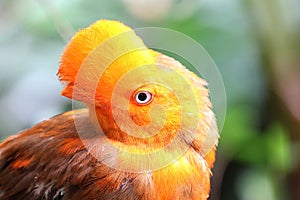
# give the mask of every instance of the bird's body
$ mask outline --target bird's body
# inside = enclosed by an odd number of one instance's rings
[[[67,84],[62,95],[84,102],[89,109],[76,110],[68,112],[45,121],[6,140],[0,144],[0,199],[73,199],[139,199],[143,200],[188,199],[207,199],[210,189],[210,181],[211,169],[214,163],[217,140],[217,129],[204,81],[188,70],[175,60],[156,52],[147,49],[142,52],[130,52],[115,59],[94,83],[93,77],[98,73],[94,68],[87,68],[92,76],[84,75],[82,81],[79,70],[95,48],[112,36],[131,29],[117,22],[103,20],[80,32],[74,37],[64,53],[59,74],[61,80]],[[175,85],[179,93],[175,95],[167,88],[153,82],[147,83],[141,78],[142,74],[158,75],[155,69],[149,66],[141,72],[134,72],[136,65],[152,65],[157,62],[168,66],[168,70],[172,70],[185,77],[188,84],[193,86],[191,90],[195,96],[192,100],[182,92],[188,90],[184,84]],[[124,75],[133,70],[133,80],[130,76],[130,85],[122,84],[119,94],[113,89],[118,87],[118,82]],[[154,111],[150,116],[151,104],[166,106],[164,115]],[[133,94],[127,95],[131,83],[134,90]],[[159,81],[166,79],[163,74],[159,74]],[[127,100],[126,109],[122,107],[124,99]],[[191,105],[194,101],[197,105],[197,111]],[[183,112],[189,112],[185,120]],[[175,145],[167,146],[175,140]],[[161,128],[161,119],[165,120]],[[100,39],[94,35],[100,34]],[[80,40],[89,37],[87,41]],[[114,67],[119,67],[113,73]],[[122,46],[118,40],[117,45]],[[177,117],[181,113],[183,117]],[[152,130],[157,131],[153,135]],[[105,30],[110,28],[114,31]],[[150,95],[149,101],[145,102]]]
[[[1,144],[0,183],[0,199],[68,199],[95,199],[99,200],[104,199],[205,199],[209,188],[209,182],[210,172],[206,162],[198,158],[197,153],[192,151],[180,159],[176,165],[172,165],[161,170],[152,172],[138,173],[131,173],[109,168],[89,154],[79,138],[74,121],[72,112],[68,112],[41,123],[28,130],[24,131],[17,137],[13,136]],[[74,116],[83,121],[79,126],[84,126],[87,131],[96,132],[93,126],[89,121],[88,110],[82,110]],[[93,138],[86,138],[93,144]],[[196,162],[192,164],[188,163]]]

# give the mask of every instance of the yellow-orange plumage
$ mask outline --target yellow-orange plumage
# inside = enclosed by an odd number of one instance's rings
[[[0,144],[0,174],[11,180],[0,180],[0,197],[8,199],[16,198],[25,199],[32,195],[37,199],[41,198],[42,192],[47,193],[46,199],[57,197],[67,199],[207,199],[210,189],[211,169],[215,160],[215,153],[218,137],[215,118],[211,108],[206,82],[188,70],[176,60],[147,48],[143,42],[132,29],[117,21],[100,20],[75,35],[67,46],[62,56],[58,76],[65,85],[62,95],[84,103],[88,109],[72,111],[53,118],[23,132],[19,135]],[[32,181],[34,185],[14,187],[10,186],[22,180],[26,183]],[[145,96],[137,100],[139,93]],[[146,97],[150,100],[143,103]],[[15,171],[21,168],[24,171]]]

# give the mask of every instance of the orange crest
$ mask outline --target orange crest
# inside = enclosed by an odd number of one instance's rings
[[[67,85],[61,94],[67,97],[81,101],[85,103],[94,104],[102,103],[109,100],[116,83],[122,76],[130,70],[138,66],[152,64],[155,62],[154,52],[147,49],[143,42],[135,33],[131,28],[117,21],[99,20],[87,28],[80,31],[74,36],[67,46],[63,53],[58,73],[59,79]]]

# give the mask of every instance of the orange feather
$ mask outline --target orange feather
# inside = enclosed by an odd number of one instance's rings
[[[61,94],[67,97],[85,103],[87,109],[68,112],[41,123],[0,144],[0,198],[5,199],[151,199],[163,200],[168,199],[207,199],[209,195],[211,170],[214,164],[216,147],[218,140],[217,127],[210,100],[206,82],[188,70],[176,60],[147,48],[143,42],[131,28],[117,21],[101,20],[78,32],[67,46],[62,56],[58,73],[59,78],[65,86]]]

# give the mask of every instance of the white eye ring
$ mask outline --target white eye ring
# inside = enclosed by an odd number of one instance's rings
[[[135,96],[135,101],[139,104],[145,104],[149,103],[152,99],[152,94],[150,92],[146,91],[140,91],[136,93]]]

